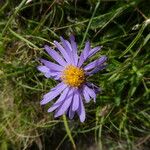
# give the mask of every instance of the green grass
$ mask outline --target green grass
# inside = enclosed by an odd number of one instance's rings
[[[26,0],[18,1],[1,0],[0,3],[0,150],[18,150],[33,149],[37,150],[62,149],[89,149],[91,148],[101,150],[148,150],[150,146],[150,51],[150,10],[149,12],[150,2],[145,0],[103,0],[99,1],[95,0],[80,1],[54,0],[33,0],[33,2],[26,4]],[[53,45],[53,40],[59,40],[59,35],[68,38],[73,33],[76,37],[77,44],[80,52],[83,48],[86,40],[90,40],[92,47],[99,45],[103,45],[103,50],[92,59],[97,58],[103,55],[107,55],[108,59],[106,69],[93,76],[89,80],[102,88],[102,93],[97,96],[96,103],[85,104],[87,119],[81,124],[77,116],[73,120],[69,120],[65,116],[55,120],[52,113],[47,113],[47,108],[51,105],[42,107],[40,105],[40,100],[44,94],[57,84],[54,80],[45,78],[36,68],[39,64],[38,59],[44,56],[47,57],[43,49],[44,44]]]

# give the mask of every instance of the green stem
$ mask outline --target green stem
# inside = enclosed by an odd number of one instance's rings
[[[2,37],[6,31],[11,23],[13,19],[19,11],[21,7],[25,4],[27,0],[22,0],[22,1],[19,5],[19,6],[15,8],[15,10],[13,14],[8,21],[2,32]]]
[[[147,26],[149,24],[148,20],[147,22],[145,21],[142,26],[137,35],[134,39],[126,49],[120,56],[119,58],[123,57],[124,55],[130,51],[131,51],[132,48],[135,44],[140,38],[144,30]]]
[[[69,128],[68,124],[65,113],[63,116],[64,125],[68,136],[73,146],[74,150],[76,150],[76,146],[72,136],[71,133],[70,129]]]
[[[81,49],[84,42],[89,29],[91,25],[93,19],[98,8],[100,4],[100,0],[99,1],[95,7],[94,11],[90,20],[89,21],[87,28],[84,35],[83,39],[81,43],[80,48]]]
[[[14,36],[18,38],[22,41],[28,44],[34,48],[39,50],[39,48],[34,44],[28,40],[26,39],[22,36],[21,36],[9,28],[9,30]]]

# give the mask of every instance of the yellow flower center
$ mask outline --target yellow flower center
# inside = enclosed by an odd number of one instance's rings
[[[76,67],[72,65],[68,65],[63,71],[62,78],[63,82],[67,84],[72,87],[78,87],[85,82],[85,73],[83,69]]]

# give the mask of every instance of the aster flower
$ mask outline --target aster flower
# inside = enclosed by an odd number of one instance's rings
[[[96,98],[96,94],[101,90],[98,87],[91,83],[87,81],[87,77],[92,75],[105,68],[105,64],[104,64],[107,58],[106,56],[103,56],[90,63],[86,65],[85,66],[85,61],[87,60],[95,54],[100,50],[101,50],[101,47],[90,48],[90,42],[86,42],[85,47],[81,53],[79,58],[77,51],[77,44],[76,44],[74,36],[70,36],[70,42],[66,40],[61,37],[61,44],[56,41],[54,41],[55,47],[56,45],[57,50],[55,50],[50,47],[46,45],[45,44],[45,49],[48,54],[56,61],[56,63],[43,59],[40,60],[43,65],[39,66],[38,65],[38,70],[42,72],[47,78],[52,78],[61,82],[55,87],[51,89],[49,93],[48,93],[43,96],[43,100],[41,101],[41,105],[44,105],[50,102],[54,99],[58,97],[58,98],[54,104],[48,109],[48,113],[49,112],[55,111],[55,116],[53,117],[58,117],[66,113],[69,117],[71,120],[74,116],[76,112],[77,113],[79,117],[81,122],[84,122],[86,116],[85,115],[85,110],[83,102],[84,100],[87,104],[92,99],[93,99],[95,103]]]

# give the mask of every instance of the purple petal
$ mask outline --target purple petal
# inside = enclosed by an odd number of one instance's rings
[[[81,67],[84,62],[85,62],[88,57],[90,49],[90,42],[88,42],[90,41],[86,42],[85,47],[80,56],[78,64],[78,67]]]
[[[62,73],[54,71],[50,71],[51,77],[55,79],[56,80],[60,80],[61,79]]]
[[[70,41],[75,41],[75,37],[72,33],[70,36]]]
[[[68,87],[67,87],[60,96],[58,100],[48,109],[48,112],[52,112],[53,111],[61,105],[65,99],[68,93],[69,89]]]
[[[67,62],[68,63],[70,63],[70,58],[65,49],[56,41],[54,41],[54,43],[57,48],[63,56],[64,58]]]
[[[83,95],[86,102],[89,103],[91,99],[90,95],[89,94],[85,89],[84,87],[83,90]]]
[[[77,49],[77,45],[75,41],[75,37],[72,35],[71,34],[70,39],[71,45],[74,58],[74,62],[77,67],[78,62],[78,58]]]
[[[50,78],[51,77],[50,70],[50,69],[45,66],[38,66],[37,69],[42,72],[45,76],[45,77]]]
[[[106,65],[101,65],[103,66],[99,66],[95,68],[91,71],[90,72],[86,72],[86,75],[90,76],[106,68]]]
[[[88,93],[90,97],[94,99],[94,103],[96,99],[96,94],[94,90],[90,88],[86,85],[84,85],[83,89],[84,93],[87,92]]]
[[[73,90],[70,89],[70,90],[64,102],[57,110],[54,117],[58,117],[64,114],[70,106],[73,98]]]
[[[78,109],[79,105],[79,92],[76,90],[74,94],[72,106],[72,110],[75,111]]]
[[[62,82],[60,83],[55,87],[52,89],[51,90],[51,91],[43,96],[43,99],[40,104],[42,105],[46,104],[52,100],[60,94],[67,86],[68,85],[66,85]]]
[[[85,120],[85,110],[81,96],[80,97],[80,102],[79,107],[77,111],[78,114],[81,122],[84,122]]]
[[[60,80],[62,74],[59,72],[53,71],[48,68],[49,67],[43,66],[38,66],[37,69],[42,72],[45,76],[45,77],[50,78],[54,78],[56,80]]]
[[[89,70],[94,69],[92,68],[98,67],[98,66],[103,64],[107,59],[107,57],[106,56],[102,56],[102,57],[90,63],[86,66],[85,65],[84,70],[87,70],[85,71]]]
[[[74,115],[75,115],[75,111],[73,111],[71,106],[70,105],[69,112],[69,118],[72,119],[73,119]]]
[[[75,64],[74,59],[72,52],[72,49],[70,43],[66,40],[65,40],[61,37],[60,37],[62,44],[70,58],[70,62],[71,64]]]
[[[71,52],[72,50],[72,49],[71,45],[69,41],[65,40],[65,42],[67,46],[70,50]]]
[[[93,83],[88,82],[86,83],[89,88],[91,88],[97,95],[101,90],[101,88],[93,84]]]
[[[58,71],[58,72],[63,70],[65,68],[59,65],[54,63],[53,63],[44,59],[40,59],[41,62],[47,67],[51,70],[53,70]]]
[[[98,46],[92,49],[91,50],[89,53],[88,58],[92,57],[92,56],[98,52],[100,49],[101,51],[102,46]]]
[[[62,66],[66,66],[66,64],[67,64],[64,60],[56,51],[52,49],[47,45],[44,46],[44,47],[48,54],[57,62]]]
[[[71,49],[70,48],[66,42],[66,40],[62,37],[60,37],[62,44],[62,45],[65,49],[68,54],[70,54]]]

